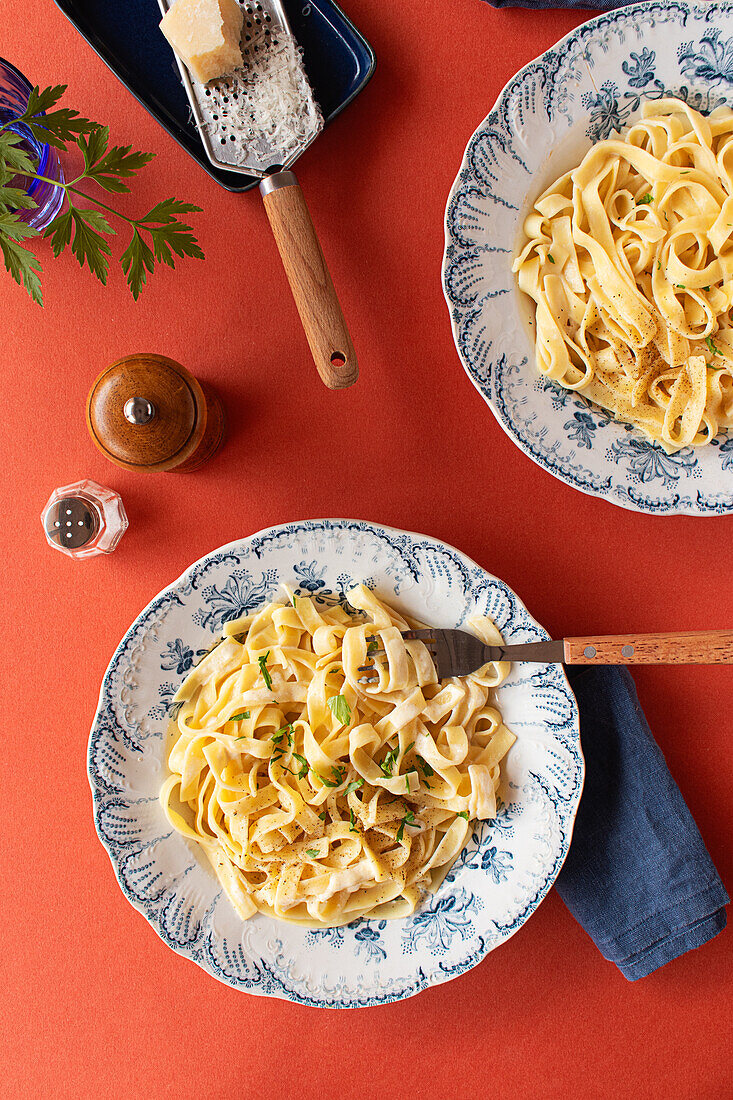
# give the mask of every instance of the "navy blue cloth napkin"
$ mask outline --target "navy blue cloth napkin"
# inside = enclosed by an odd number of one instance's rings
[[[594,0],[483,0],[492,6],[499,8],[520,7],[537,9],[554,8],[590,9],[610,10],[627,5],[635,0]]]
[[[631,981],[645,976],[685,952],[708,941],[725,927],[728,897],[699,832],[645,720],[632,679],[625,667],[567,667],[566,671],[579,705],[582,747],[586,763],[586,779],[569,853],[556,883],[561,898],[604,955]]]

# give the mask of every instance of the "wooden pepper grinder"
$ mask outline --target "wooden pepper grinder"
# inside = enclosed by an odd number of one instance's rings
[[[93,440],[102,453],[111,461],[129,470],[142,471],[192,471],[203,465],[221,446],[224,428],[224,418],[221,403],[214,393],[203,385],[180,364],[164,356],[155,354],[136,354],[120,359],[102,372],[93,385],[87,400],[87,424]]]

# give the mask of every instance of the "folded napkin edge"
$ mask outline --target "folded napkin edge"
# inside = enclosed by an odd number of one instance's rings
[[[634,981],[647,976],[658,969],[689,951],[701,947],[721,933],[727,927],[727,916],[724,906],[703,917],[692,925],[678,930],[671,935],[645,949],[637,955],[631,955],[624,959],[614,961],[627,980]]]
[[[681,910],[677,922],[669,927],[654,943],[660,942],[670,935],[692,926],[688,922],[693,919],[693,924],[730,904],[730,897],[720,879],[711,879],[702,889],[683,897],[675,898],[669,905],[645,917],[619,934],[610,937],[594,936],[595,941],[605,957],[609,958],[604,948],[617,948],[614,952],[622,958],[631,956],[636,952],[630,951],[624,955],[623,941],[635,934],[641,934],[645,928],[677,910]],[[699,913],[707,895],[712,895],[705,913]],[[693,917],[691,912],[684,913],[691,908],[700,914]]]

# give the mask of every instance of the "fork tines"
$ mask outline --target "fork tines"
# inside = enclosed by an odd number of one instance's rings
[[[434,644],[436,640],[434,630],[426,629],[413,629],[400,632],[404,640],[417,640],[422,641],[427,645]],[[363,676],[359,678],[357,682],[361,684],[374,684],[379,682],[379,675],[368,677]],[[372,664],[357,667],[359,672],[367,672],[374,673],[375,669],[373,664]],[[379,650],[370,656],[373,658],[382,657],[386,655],[384,650]]]

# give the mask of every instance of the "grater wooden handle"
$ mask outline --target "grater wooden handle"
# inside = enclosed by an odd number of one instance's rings
[[[569,664],[610,664],[733,663],[733,629],[698,632],[643,634],[564,639],[564,663]]]
[[[295,175],[287,170],[266,177],[260,186],[265,208],[319,375],[327,387],[335,389],[351,386],[358,379],[358,366],[355,352],[330,274],[303,195]]]

